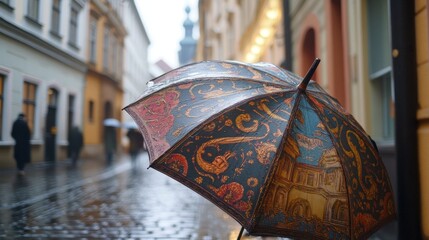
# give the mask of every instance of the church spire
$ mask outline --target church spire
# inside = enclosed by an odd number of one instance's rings
[[[189,15],[191,10],[189,6],[185,7],[185,11],[187,15],[186,19],[183,24],[183,26],[185,30],[185,34],[184,38],[180,41],[181,49],[179,52],[179,63],[180,65],[184,65],[192,62],[195,56],[195,54],[197,42],[193,37],[193,32],[194,22],[190,19]]]

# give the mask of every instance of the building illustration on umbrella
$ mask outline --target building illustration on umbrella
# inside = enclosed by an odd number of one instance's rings
[[[206,198],[237,220],[250,234],[289,237],[325,239],[362,239],[368,237],[381,226],[395,218],[395,207],[389,178],[376,148],[370,138],[352,116],[345,111],[342,106],[310,78],[317,65],[317,60],[304,79],[270,64],[265,63],[251,64],[223,61],[208,61],[185,66],[165,74],[154,80],[155,85],[146,92],[143,97],[125,108],[140,127],[148,147],[150,167],[170,176]]]

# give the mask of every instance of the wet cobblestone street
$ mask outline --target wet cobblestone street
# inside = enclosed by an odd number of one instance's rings
[[[137,167],[133,167],[128,158],[116,162],[114,166],[106,167],[96,162],[89,162],[82,163],[76,167],[71,167],[67,162],[58,163],[53,166],[36,166],[28,169],[26,176],[20,176],[4,171],[0,183],[0,239],[20,238],[39,239],[43,238],[60,239],[172,239],[236,239],[241,226],[226,214],[212,204],[189,189],[153,169],[147,169],[147,155],[143,154],[139,159]]]
[[[235,220],[207,200],[176,181],[153,169],[147,169],[148,165],[147,153],[143,153],[137,161],[136,165],[132,165],[128,156],[119,157],[112,166],[106,166],[102,160],[83,160],[74,168],[69,162],[63,161],[52,164],[43,163],[27,167],[25,176],[16,175],[15,169],[0,169],[0,239],[160,239],[168,239],[215,240],[236,239],[241,227]],[[392,239],[389,233],[397,225],[390,225],[382,231],[373,235],[370,239]],[[271,240],[280,238],[266,238],[251,236],[244,234],[242,240],[257,239]]]

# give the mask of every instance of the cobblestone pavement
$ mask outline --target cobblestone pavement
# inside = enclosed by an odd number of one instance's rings
[[[147,169],[147,155],[143,154],[138,160],[137,166],[131,165],[129,158],[123,158],[112,166],[108,167],[94,160],[88,160],[74,168],[67,162],[59,162],[54,165],[44,164],[28,167],[25,176],[17,176],[14,171],[0,170],[1,177],[0,184],[0,239],[47,239],[202,239],[206,240],[217,239],[236,239],[241,226],[234,220],[222,211],[206,200],[174,180],[152,169]],[[262,239],[257,237],[245,236],[241,239]]]
[[[146,152],[140,156],[135,165],[131,164],[130,159],[126,157],[119,158],[112,166],[107,166],[96,160],[84,160],[74,167],[67,161],[58,162],[54,165],[46,164],[30,165],[26,170],[26,176],[19,176],[10,170],[0,170],[0,239],[187,239],[218,240],[231,239],[236,239],[241,227],[238,223],[216,206],[174,180],[153,169],[147,169],[148,162]],[[241,239],[281,239],[255,237],[244,235]],[[376,236],[372,239],[391,239]]]

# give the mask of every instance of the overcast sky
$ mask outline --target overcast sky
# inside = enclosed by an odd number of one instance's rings
[[[180,49],[180,42],[184,37],[184,32],[183,23],[186,18],[185,6],[191,6],[190,18],[194,23],[195,21],[193,38],[198,39],[198,28],[197,24],[198,16],[198,0],[136,0],[135,2],[150,40],[151,44],[149,48],[149,63],[153,63],[161,59],[168,63],[171,67],[175,68],[179,66],[178,59],[178,52]]]

